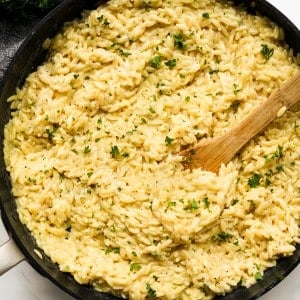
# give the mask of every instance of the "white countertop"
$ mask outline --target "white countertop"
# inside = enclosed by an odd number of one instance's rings
[[[41,276],[26,262],[23,262],[5,274],[0,277],[0,283],[1,299],[10,300],[73,300],[73,298],[69,296],[47,279]],[[300,300],[300,266],[298,266],[292,273],[273,289],[263,296],[258,300]],[[292,21],[300,28],[300,18],[299,14],[300,10],[300,1],[294,0],[269,0],[273,5],[277,7]],[[8,237],[4,229],[2,222],[0,222],[0,244],[6,241]]]

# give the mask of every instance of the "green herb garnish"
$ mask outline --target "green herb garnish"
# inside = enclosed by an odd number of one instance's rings
[[[210,200],[209,202],[208,197],[205,197],[203,200],[205,207],[205,208],[209,208],[210,206]]]
[[[174,47],[178,49],[182,50],[186,49],[187,45],[186,47],[185,40],[182,34],[174,34],[173,37],[174,43]]]
[[[149,108],[149,110],[151,114],[155,114],[156,113],[152,106]]]
[[[113,253],[118,254],[120,253],[120,248],[118,247],[107,247],[105,250],[105,254]]]
[[[255,279],[258,280],[263,280],[263,276],[259,271],[255,273]]]
[[[203,18],[209,19],[210,17],[209,13],[205,12],[207,13],[204,13],[202,14]]]
[[[141,265],[138,263],[131,263],[130,266],[130,271],[131,271],[135,272],[140,270],[141,269]]]
[[[118,158],[120,156],[120,152],[118,146],[115,145],[111,147],[111,151],[110,153],[113,159],[114,158]]]
[[[106,17],[105,19],[103,15],[102,15],[96,19],[98,20],[98,21],[105,26],[108,26],[110,23]]]
[[[239,202],[239,200],[235,198],[234,200],[233,198],[230,205],[233,206]]]
[[[190,200],[189,199],[188,205],[186,209],[193,211],[199,209],[199,203],[194,199]]]
[[[283,146],[278,145],[278,146],[275,152],[271,154],[264,157],[267,163],[268,162],[269,162],[273,160],[278,158],[282,158],[283,156]]]
[[[146,285],[147,295],[149,299],[154,299],[156,296],[156,292],[151,286],[149,283],[146,283]]]
[[[157,56],[152,57],[150,61],[150,66],[154,68],[158,69],[161,63],[162,57],[161,55],[157,55]]]
[[[250,188],[256,188],[260,183],[260,181],[262,177],[260,174],[254,174],[253,176],[248,179],[248,184]]]
[[[165,145],[167,146],[171,146],[171,145],[174,140],[175,139],[168,137],[170,136],[166,136],[165,141]]]
[[[216,237],[219,241],[223,242],[227,241],[231,236],[232,238],[232,235],[223,231],[219,233],[216,235]]]
[[[260,52],[263,56],[265,58],[265,62],[266,62],[271,58],[274,53],[274,49],[273,48],[269,48],[268,45],[265,44],[261,44],[261,48]]]
[[[118,49],[119,55],[122,56],[127,57],[131,55],[131,53],[130,52],[126,52],[122,49]]]
[[[170,59],[172,60],[167,60],[169,61],[165,62],[165,65],[169,67],[169,69],[171,69],[175,67],[177,63],[177,59]]]
[[[241,87],[240,89],[238,84],[233,84],[234,90],[235,91],[233,91],[236,96],[238,92],[241,91]]]
[[[115,145],[111,147],[111,151],[110,153],[112,157],[113,158],[117,159],[120,158],[125,157],[123,158],[129,157],[129,153],[125,151],[126,152],[121,153],[117,145]]]

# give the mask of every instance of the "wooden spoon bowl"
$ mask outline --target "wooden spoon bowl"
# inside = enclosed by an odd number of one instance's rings
[[[229,162],[244,145],[256,135],[264,130],[272,121],[278,117],[280,113],[289,109],[300,101],[300,72],[298,72],[282,84],[282,86],[271,94],[269,98],[256,108],[239,123],[223,135],[214,138],[202,140],[193,147],[179,153],[183,158],[182,162],[185,168],[189,168],[192,169],[197,168],[218,173],[220,166]]]

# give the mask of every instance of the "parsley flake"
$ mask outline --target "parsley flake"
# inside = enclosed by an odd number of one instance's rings
[[[107,26],[110,24],[110,23],[107,18],[104,18],[104,15],[100,15],[102,16],[97,17],[97,19],[102,25]]]
[[[130,266],[130,271],[131,271],[135,272],[140,270],[141,269],[141,265],[138,263],[131,263]]]
[[[84,150],[83,151],[84,154],[90,153],[91,151],[90,147],[89,146],[85,146]]]
[[[223,231],[221,232],[216,235],[216,239],[222,242],[223,242],[227,241],[231,236],[232,238],[232,235]]]
[[[188,209],[192,211],[194,211],[198,209],[199,209],[199,205],[197,201],[194,199],[190,200],[189,200],[187,208]]]
[[[253,176],[248,179],[248,184],[250,188],[256,188],[260,183],[260,181],[262,177],[260,174],[255,173]]]
[[[165,65],[169,67],[169,69],[171,69],[175,67],[177,63],[177,59],[170,59],[172,60],[167,60],[169,61],[165,62]]]
[[[111,147],[111,151],[110,153],[112,157],[112,158],[116,158],[120,156],[120,152],[118,146],[115,145]]]
[[[184,38],[182,34],[174,34],[173,37],[174,43],[174,47],[178,49],[182,50],[186,49],[187,45],[186,46]]]
[[[156,292],[151,286],[149,283],[146,283],[146,288],[149,299],[154,299],[156,296]]]
[[[263,276],[259,271],[255,273],[255,279],[258,280],[263,280]]]
[[[152,57],[150,61],[150,66],[154,68],[158,69],[161,63],[162,56],[161,55],[157,55],[157,56]]]
[[[131,55],[131,53],[130,52],[126,52],[122,49],[118,49],[119,55],[122,56],[127,57]]]
[[[210,206],[210,200],[209,202],[208,197],[205,197],[203,200],[205,207],[205,208],[209,208]]]
[[[268,162],[269,162],[273,160],[278,158],[282,158],[283,156],[283,146],[278,145],[278,146],[275,152],[271,154],[264,157],[267,163]]]
[[[174,141],[174,139],[167,136],[166,135],[165,142],[166,147],[167,146],[171,146],[173,141]]]
[[[156,113],[153,107],[151,105],[149,109],[149,110],[151,114],[155,114]]]
[[[261,44],[261,48],[260,52],[263,56],[265,58],[265,62],[266,62],[271,58],[274,53],[274,49],[273,48],[269,48],[268,45],[265,44]]]
[[[107,247],[105,250],[105,254],[113,253],[115,254],[119,254],[120,252],[120,248],[118,247]]]

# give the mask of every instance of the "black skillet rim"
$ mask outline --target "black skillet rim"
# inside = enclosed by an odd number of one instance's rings
[[[60,272],[57,265],[53,264],[37,246],[30,233],[20,222],[15,208],[15,204],[12,196],[10,192],[11,187],[9,179],[9,174],[1,167],[5,165],[3,159],[3,146],[1,143],[0,172],[0,205],[2,218],[6,227],[11,234],[13,239],[24,254],[31,265],[42,275],[48,278],[56,285],[69,294],[78,299],[98,299],[109,300],[120,299],[113,296],[97,292],[89,286],[79,285],[70,275]],[[71,19],[76,15],[84,8],[91,8],[100,1],[66,0],[61,3],[39,22],[29,34],[20,47],[6,71],[0,86],[0,99],[1,110],[5,112],[0,117],[1,128],[0,139],[3,140],[3,127],[7,122],[10,116],[8,106],[4,99],[14,91],[15,86],[19,86],[29,72],[33,70],[32,65],[36,66],[42,62],[41,58],[45,53],[40,46],[41,42],[45,37],[44,30],[47,30],[49,36],[53,36],[58,30],[66,19]],[[279,259],[276,266],[269,269],[265,272],[263,281],[259,281],[248,289],[241,287],[224,296],[219,296],[214,299],[221,300],[234,300],[238,299],[245,300],[256,299],[265,293],[284,279],[300,262],[300,244],[297,248],[293,256]],[[273,20],[285,30],[286,36],[285,40],[296,52],[300,52],[300,32],[294,24],[272,5],[266,1],[262,0],[253,1],[249,0],[244,1],[236,0],[236,4],[243,3],[248,7],[249,12],[253,13],[257,10],[266,16]],[[28,46],[33,43],[37,46],[36,53],[43,53],[39,57],[34,53],[26,53],[28,59],[24,68],[16,68],[16,65]],[[37,254],[32,250],[37,249],[42,253],[43,259],[41,260]],[[53,27],[48,24],[55,24]],[[35,43],[37,38],[38,44]],[[17,82],[14,78],[18,78]]]

